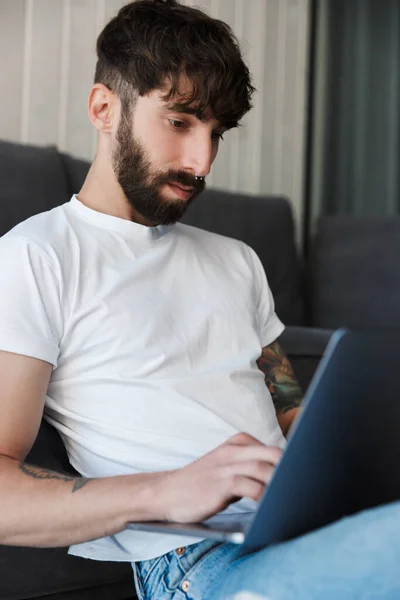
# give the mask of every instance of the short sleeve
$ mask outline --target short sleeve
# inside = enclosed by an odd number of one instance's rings
[[[256,303],[256,308],[258,317],[260,336],[262,347],[268,346],[278,338],[284,330],[284,326],[278,317],[275,311],[275,306],[274,299],[272,295],[263,266],[258,256],[252,248],[248,247],[250,252],[254,276]]]
[[[20,236],[8,233],[0,239],[0,350],[16,353],[40,359],[56,366],[59,353],[59,349],[62,332],[62,320],[60,284],[43,250],[36,244]]]

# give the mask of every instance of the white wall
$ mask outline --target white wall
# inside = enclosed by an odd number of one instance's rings
[[[208,185],[225,189],[261,193],[283,193],[292,200],[298,224],[302,214],[303,161],[304,154],[309,7],[310,0],[186,0],[187,4],[199,6],[230,24],[241,42],[257,88],[254,108],[244,120],[244,127],[227,135],[214,166]],[[79,157],[92,159],[95,145],[95,135],[87,118],[86,105],[95,67],[95,39],[106,22],[127,0],[0,0],[0,138],[36,144],[55,144],[61,149]]]

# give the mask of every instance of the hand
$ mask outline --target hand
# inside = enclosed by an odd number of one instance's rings
[[[157,485],[158,500],[161,504],[162,519],[184,523],[200,522],[223,510],[230,504],[244,497],[251,498],[258,501],[271,478],[275,468],[282,455],[282,449],[265,445],[246,433],[239,433],[201,458],[181,469],[162,473]]]

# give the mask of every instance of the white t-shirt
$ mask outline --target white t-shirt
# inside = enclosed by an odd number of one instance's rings
[[[253,250],[241,242],[181,224],[151,228],[89,209],[74,196],[68,203],[24,221],[0,239],[0,349],[42,359],[54,365],[45,404],[45,418],[61,433],[72,465],[85,477],[100,477],[180,468],[200,457],[239,431],[245,431],[264,442],[283,447],[285,443],[264,378],[256,364],[262,347],[271,344],[284,329],[274,311],[274,305],[262,265]],[[70,553],[99,560],[134,561],[148,559],[195,541],[191,538],[126,530],[113,536],[70,547]],[[245,498],[227,509],[228,514],[253,511],[256,503]]]

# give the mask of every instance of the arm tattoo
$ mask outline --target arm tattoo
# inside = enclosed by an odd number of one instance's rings
[[[20,470],[27,475],[36,479],[53,479],[61,481],[70,482],[74,482],[72,493],[80,489],[90,481],[90,478],[78,477],[74,477],[57,473],[56,472],[26,464],[27,463],[20,462],[19,465]]]
[[[271,394],[275,407],[277,413],[284,413],[299,406],[303,398],[302,392],[289,360],[284,353],[279,343],[275,341],[270,345],[263,348],[261,356],[257,361],[258,368],[265,374],[265,382]]]

